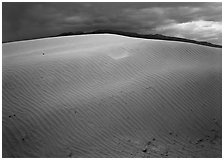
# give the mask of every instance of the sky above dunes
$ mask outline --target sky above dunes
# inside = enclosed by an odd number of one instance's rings
[[[187,3],[179,2],[181,3],[162,2],[158,3],[154,2],[140,2],[142,3],[127,2],[123,3],[119,2],[107,3],[109,2],[93,3],[84,2],[74,3],[28,3],[22,2],[18,3],[8,2],[4,2],[2,5],[2,22],[3,42],[51,36],[60,34],[64,32],[91,31],[101,29],[107,29],[139,33],[144,34],[162,34],[172,36],[180,37],[202,41],[206,41],[217,44],[221,44],[222,32],[222,6],[221,2],[211,3]]]

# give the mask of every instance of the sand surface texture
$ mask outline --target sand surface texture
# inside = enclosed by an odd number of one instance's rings
[[[101,34],[97,35],[85,35],[35,40],[3,44],[3,66],[2,79],[3,86],[2,98],[3,102],[2,119],[3,157],[142,157],[221,157],[221,135],[222,127],[221,120],[222,116],[221,93],[221,49],[179,42],[140,39],[108,34]]]

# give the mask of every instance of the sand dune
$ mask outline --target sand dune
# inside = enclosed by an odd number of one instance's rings
[[[2,115],[3,157],[221,157],[222,114],[221,95],[221,49],[180,42],[174,42],[140,39],[108,34],[97,35],[85,35],[57,38],[52,38],[3,44],[3,85],[2,98],[3,102]]]

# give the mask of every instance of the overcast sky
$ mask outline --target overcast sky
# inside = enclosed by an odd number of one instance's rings
[[[222,26],[222,6],[221,2],[217,3],[192,3],[194,2],[186,3],[173,3],[169,2],[163,3],[144,2],[138,3],[108,3],[104,2],[100,3],[89,3],[85,2],[75,3],[20,3],[4,2],[2,12],[3,12],[2,21],[3,41],[12,41],[25,39],[29,39],[46,36],[55,35],[65,32],[86,31],[90,31],[100,29],[108,29],[135,32],[145,34],[162,34],[172,36],[182,37],[202,41],[207,41],[212,43],[221,44]]]

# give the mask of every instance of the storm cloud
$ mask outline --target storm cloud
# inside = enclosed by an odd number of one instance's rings
[[[89,3],[85,2],[73,3],[23,3],[3,2],[3,17],[2,21],[3,37],[3,41],[11,41],[56,35],[64,32],[91,31],[101,29],[109,29],[123,31],[127,31],[145,34],[161,34],[186,38],[203,41],[207,41],[212,43],[221,44],[222,24],[222,7],[221,3],[170,3],[172,2],[166,3],[145,2],[137,3],[108,3],[104,2],[100,3]]]

